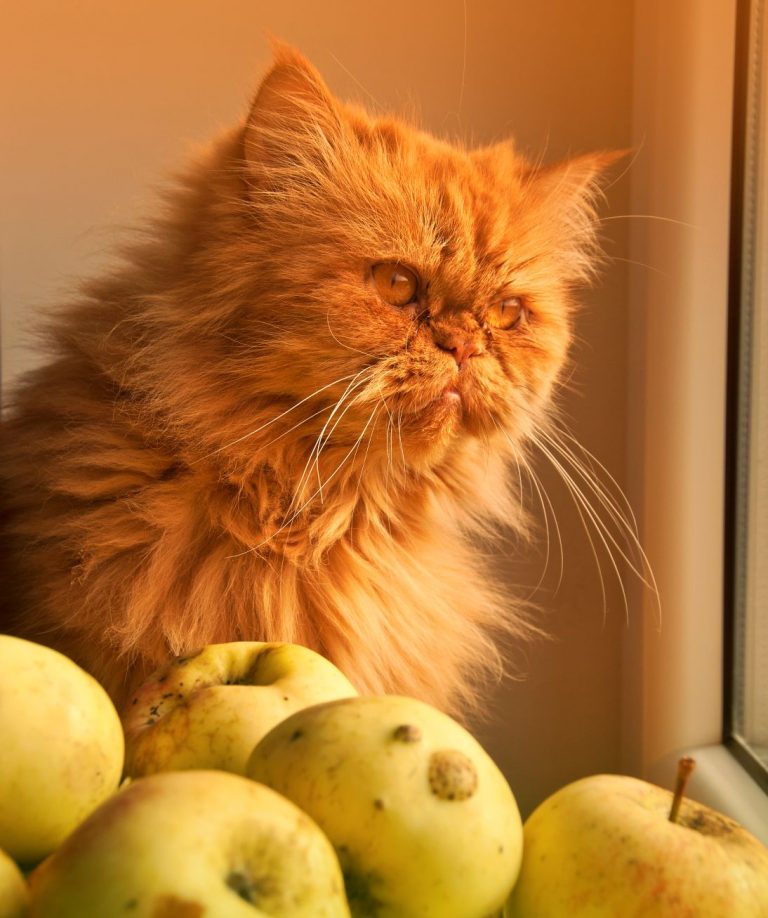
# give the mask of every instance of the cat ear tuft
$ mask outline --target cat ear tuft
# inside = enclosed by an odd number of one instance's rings
[[[603,151],[585,154],[547,167],[539,167],[529,172],[527,178],[535,186],[537,194],[544,201],[553,201],[560,205],[582,206],[586,204],[594,204],[596,198],[600,196],[607,177],[608,170],[627,155],[627,151]]]
[[[581,155],[554,165],[530,170],[522,179],[527,193],[535,202],[539,218],[550,232],[552,245],[560,254],[561,265],[569,281],[582,282],[591,280],[600,261],[601,252],[597,242],[598,217],[596,208],[608,179],[609,170],[627,155],[628,151],[603,151]]]
[[[274,63],[262,81],[253,103],[245,126],[244,145],[246,164],[255,173],[317,165],[318,158],[326,158],[340,127],[338,106],[319,73],[297,50],[281,42],[272,41]]]

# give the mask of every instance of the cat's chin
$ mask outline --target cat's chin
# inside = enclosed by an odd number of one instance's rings
[[[441,393],[440,400],[446,405],[461,411],[463,405],[463,401],[460,391],[454,386],[449,386]]]
[[[440,464],[448,457],[457,443],[468,438],[488,437],[498,430],[498,425],[487,409],[478,404],[477,398],[464,392],[456,385],[448,384],[436,392],[427,400],[420,400],[419,404],[399,414],[399,446],[409,466],[422,469]]]
[[[427,409],[432,411],[438,424],[445,428],[446,433],[453,437],[464,435],[485,436],[494,430],[494,420],[489,410],[477,392],[472,387],[457,385],[452,383],[445,386],[437,395]]]

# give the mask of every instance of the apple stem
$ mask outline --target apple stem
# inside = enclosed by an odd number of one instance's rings
[[[678,815],[687,783],[690,776],[695,767],[696,762],[692,757],[686,756],[679,760],[678,765],[676,785],[669,815],[669,821],[675,823],[677,822]]]

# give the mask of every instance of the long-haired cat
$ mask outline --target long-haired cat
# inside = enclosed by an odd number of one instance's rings
[[[397,119],[375,117],[333,98],[314,68],[296,52],[281,46],[246,119],[217,141],[187,173],[144,239],[126,251],[122,268],[91,283],[49,326],[50,364],[26,376],[13,397],[2,444],[4,629],[58,647],[99,678],[119,703],[145,674],[169,658],[212,642],[253,639],[300,642],[330,657],[362,691],[412,694],[456,714],[476,700],[478,686],[501,666],[497,638],[528,629],[520,604],[499,592],[471,544],[473,536],[526,525],[507,465],[525,460],[529,435],[545,428],[569,347],[574,288],[590,277],[595,257],[595,200],[598,178],[614,155],[587,155],[551,168],[534,167],[507,142],[472,150],[443,142]]]

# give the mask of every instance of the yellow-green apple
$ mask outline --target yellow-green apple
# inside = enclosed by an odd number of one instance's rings
[[[349,918],[339,863],[329,841],[306,814],[275,792],[243,777],[219,771],[185,771],[157,774],[131,782],[97,810],[62,845],[30,875],[31,899],[30,918],[112,918],[121,914],[135,918],[194,918],[205,915],[238,918],[269,915],[273,918]]]
[[[16,864],[4,851],[0,850],[0,918],[26,918],[27,913],[29,896],[27,884],[21,872]]]
[[[116,790],[122,772],[124,745],[120,719],[109,697],[99,683],[67,657],[43,645],[5,635],[0,637],[0,846],[19,863],[32,865],[50,853],[91,811]]]
[[[768,850],[757,839],[731,819],[690,799],[681,800],[675,823],[669,819],[673,798],[672,792],[631,776],[596,775],[570,783],[549,797],[527,818],[524,829],[524,853],[521,874],[505,909],[505,918],[536,918],[642,916],[665,918],[750,918],[768,915]]]
[[[285,795],[312,816],[335,846],[343,872],[352,915],[382,918],[481,918],[501,908],[517,876],[521,858],[522,826],[516,802],[507,781],[479,743],[455,720],[416,699],[394,696],[368,696],[329,702],[296,713],[269,732],[253,750],[246,774]]]
[[[123,714],[126,743],[126,774],[135,777],[163,771],[212,768],[243,774],[247,759],[255,745],[272,727],[297,710],[313,704],[357,694],[351,682],[328,660],[304,646],[288,643],[233,642],[209,645],[193,655],[177,658],[154,673],[131,698]]]

